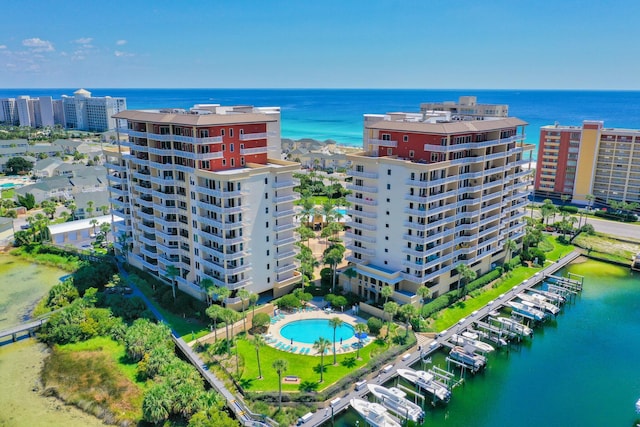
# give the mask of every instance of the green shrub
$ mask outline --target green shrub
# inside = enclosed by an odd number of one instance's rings
[[[370,317],[367,321],[367,325],[371,334],[376,335],[379,333],[383,325],[383,321],[375,317]]]
[[[570,214],[577,214],[579,210],[579,208],[574,206],[566,205],[567,206],[562,206],[558,209],[562,212],[566,212]]]
[[[260,328],[266,326],[270,323],[270,317],[268,314],[264,313],[257,313],[254,317],[253,315],[252,324],[253,328]]]

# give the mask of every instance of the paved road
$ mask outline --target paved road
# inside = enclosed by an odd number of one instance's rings
[[[640,239],[640,223],[626,223],[590,217],[591,218],[587,218],[587,223],[592,225],[596,231],[606,234],[623,238]],[[541,219],[540,210],[533,210],[533,217],[537,219]],[[553,219],[549,219],[549,223],[553,222]],[[529,215],[532,210],[529,209]],[[575,216],[578,220],[579,217]],[[584,217],[582,221],[584,222]]]

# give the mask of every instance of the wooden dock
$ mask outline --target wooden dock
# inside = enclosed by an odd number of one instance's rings
[[[34,336],[37,329],[38,329],[49,319],[38,319],[40,320],[29,321],[13,327],[0,331],[0,340],[6,337],[11,336],[12,342],[16,342],[21,334],[30,337]]]

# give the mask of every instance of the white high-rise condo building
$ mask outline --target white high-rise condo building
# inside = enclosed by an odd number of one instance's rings
[[[126,219],[124,224],[114,231],[120,237],[117,247],[128,256],[130,263],[155,275],[167,278],[168,266],[178,268],[177,285],[195,297],[204,298],[203,280],[208,279],[215,285],[229,288],[232,292],[229,304],[239,303],[237,291],[244,288],[257,294],[277,297],[290,291],[301,279],[295,257],[297,253],[293,203],[298,198],[293,189],[295,183],[292,174],[299,170],[299,164],[280,160],[280,108],[226,107],[215,105],[198,105],[190,110],[123,111],[115,115],[116,119],[125,120],[127,125],[119,134],[128,134],[128,141],[106,150],[109,185],[113,213]],[[274,159],[267,155],[275,152]]]
[[[433,298],[457,287],[459,276],[456,267],[462,262],[478,274],[484,274],[506,259],[504,245],[508,238],[520,246],[525,232],[524,212],[532,179],[526,166],[534,146],[524,143],[526,122],[516,118],[488,116],[462,117],[447,111],[424,110],[420,113],[391,113],[384,115],[365,115],[363,152],[347,156],[353,166],[349,173],[352,177],[349,214],[352,219],[346,236],[351,254],[348,258],[358,274],[353,280],[340,280],[347,289],[366,298],[378,300],[383,286],[388,285],[394,288],[393,299],[400,303],[419,303],[418,289],[422,284],[430,288]]]
[[[73,98],[65,95],[62,98],[65,120],[64,127],[68,129],[75,129],[96,132],[103,132],[114,129],[118,127],[118,122],[113,116],[122,111],[126,110],[126,99],[117,97],[116,98],[108,96],[102,97],[91,97],[91,93],[83,89],[75,90]]]

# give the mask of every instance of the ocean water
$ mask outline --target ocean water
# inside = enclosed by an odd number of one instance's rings
[[[629,268],[593,261],[572,265],[558,274],[563,275],[567,270],[585,276],[584,290],[572,304],[566,304],[557,319],[535,329],[534,338],[508,352],[501,350],[491,354],[485,371],[474,376],[469,374],[464,384],[454,389],[449,404],[435,408],[427,407],[424,427],[456,427],[460,426],[489,427],[513,426],[524,427],[555,426],[576,426],[587,427],[620,426],[631,427],[640,416],[635,413],[634,404],[640,396],[640,341],[637,336],[640,320],[640,274],[631,272]],[[354,410],[350,410],[337,417],[336,426],[366,425]],[[433,357],[433,363],[445,369],[444,354]]]
[[[197,103],[218,103],[224,105],[279,106],[282,110],[282,137],[291,139],[310,138],[321,140],[331,139],[345,145],[362,146],[363,114],[382,114],[395,111],[418,112],[420,102],[458,100],[459,96],[476,95],[479,103],[509,104],[510,114],[528,122],[526,141],[537,145],[539,137],[539,127],[557,122],[563,125],[580,125],[583,120],[603,120],[606,127],[640,129],[640,91],[555,91],[533,90],[482,90],[472,89],[456,90],[332,89],[102,89],[86,88],[95,96],[115,96],[126,97],[129,109],[170,108],[188,108]],[[57,99],[64,94],[71,96],[76,89],[0,89],[0,98],[27,95],[34,97],[48,95]]]

